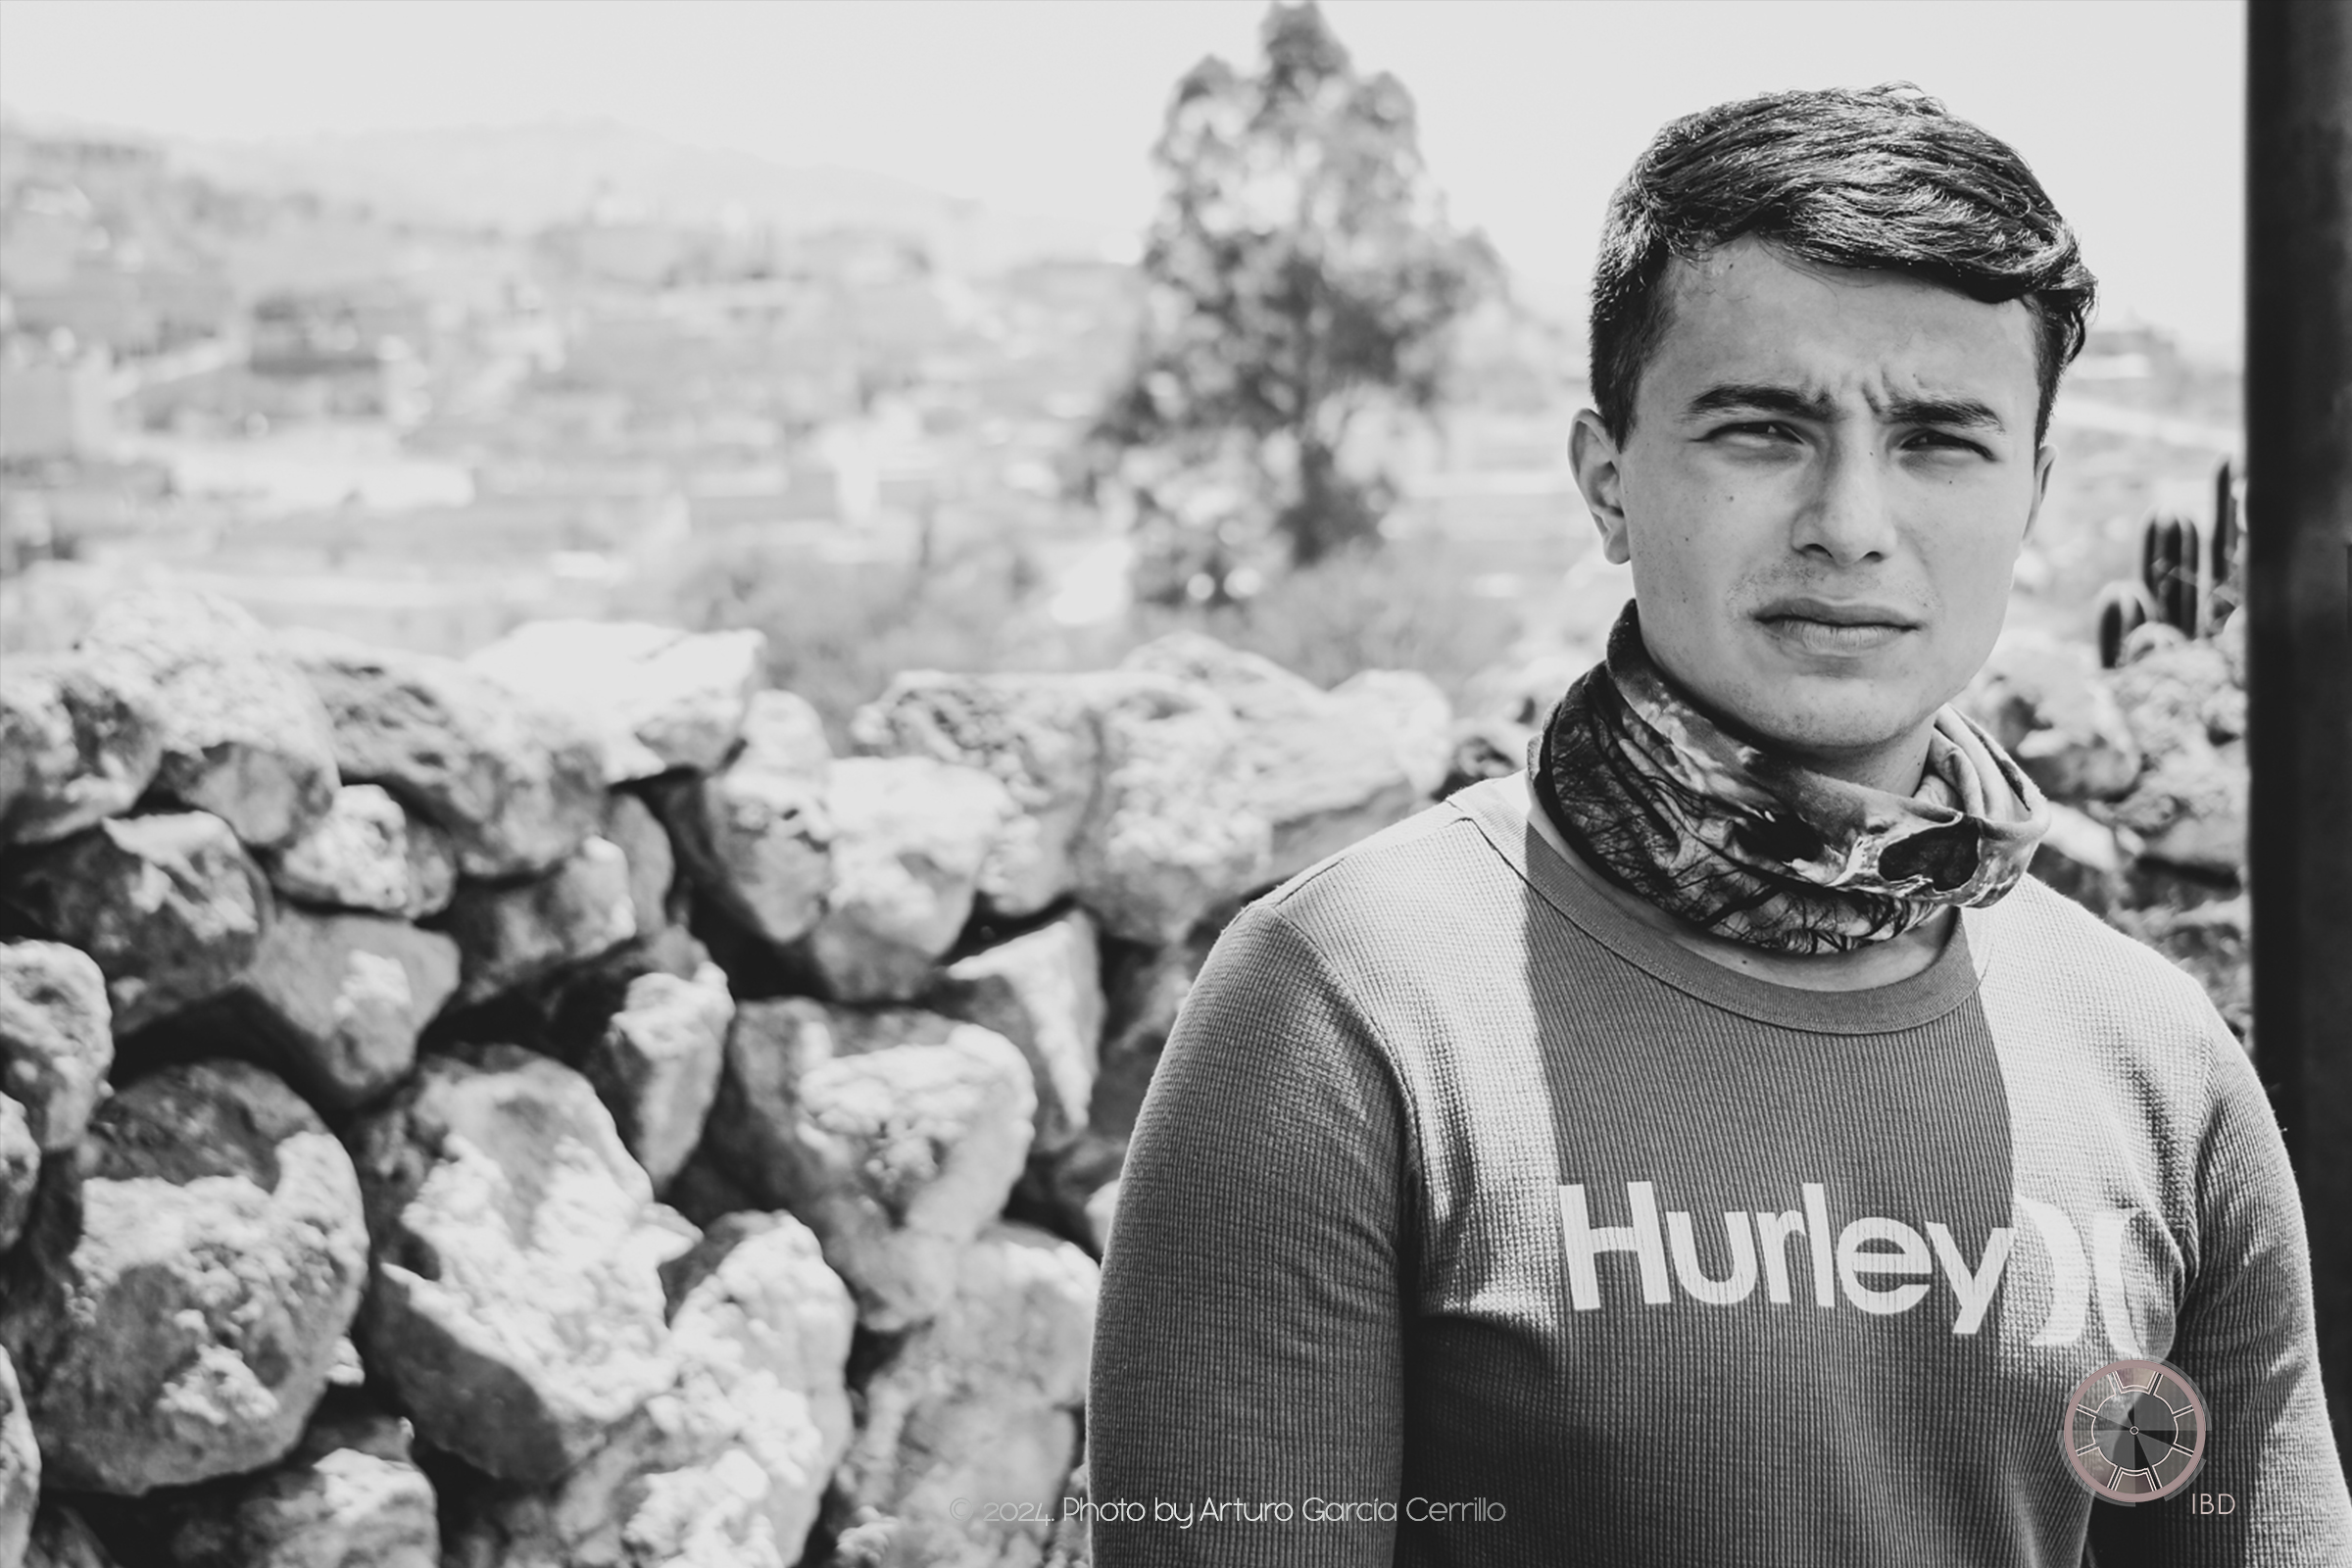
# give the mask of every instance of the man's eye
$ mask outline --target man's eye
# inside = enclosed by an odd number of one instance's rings
[[[1963,453],[1986,456],[1985,449],[1977,443],[1947,432],[1933,430],[1916,431],[1904,444],[1910,449],[1951,453]]]
[[[1743,421],[1723,427],[1718,431],[1719,435],[1735,436],[1772,440],[1795,440],[1794,432],[1787,425],[1779,421]]]

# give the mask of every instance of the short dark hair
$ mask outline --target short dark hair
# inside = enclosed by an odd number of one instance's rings
[[[1610,201],[1593,280],[1590,342],[1592,392],[1603,425],[1619,444],[1630,434],[1637,385],[1668,323],[1667,274],[1672,259],[1694,259],[1733,239],[1753,235],[1794,259],[1835,267],[1901,271],[1990,304],[2023,299],[2036,319],[2037,445],[2046,432],[2060,374],[2080,351],[2097,290],[2073,232],[2015,150],[1906,82],[1869,88],[1782,91],[1710,108],[1669,122],[1655,136]]]

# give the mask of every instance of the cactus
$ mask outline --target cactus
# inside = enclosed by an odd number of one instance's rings
[[[2216,475],[2214,517],[2210,525],[2186,516],[2151,514],[2143,525],[2139,579],[2109,582],[2098,596],[2098,642],[2103,668],[2116,666],[2131,631],[2151,620],[2172,626],[2190,638],[2211,637],[2240,603],[2236,571],[2242,537],[2240,488],[2232,465],[2225,460]]]

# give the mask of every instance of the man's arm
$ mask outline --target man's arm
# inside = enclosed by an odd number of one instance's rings
[[[2264,1568],[2339,1568],[2352,1563],[2352,1504],[2325,1407],[2318,1353],[2307,1232],[2283,1140],[2258,1076],[2217,1016],[2212,1017],[2214,1096],[2197,1164],[2198,1260],[2168,1356],[2203,1394],[2209,1415],[2206,1458],[2185,1494],[2132,1507],[2094,1503],[2090,1540],[2096,1563]],[[2229,1494],[2230,1512],[2193,1512],[2190,1494]]]
[[[1187,998],[1139,1114],[1122,1176],[1092,1351],[1087,1445],[1096,1568],[1265,1564],[1317,1568],[1390,1563],[1396,1525],[1376,1520],[1315,1521],[1314,1504],[1393,1503],[1398,1489],[1401,1448],[1401,1204],[1410,1141],[1405,1108],[1376,1042],[1310,944],[1267,905],[1250,907],[1220,939]]]

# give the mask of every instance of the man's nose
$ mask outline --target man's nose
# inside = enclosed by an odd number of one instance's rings
[[[1853,443],[1833,442],[1814,468],[1814,482],[1793,522],[1791,547],[1842,566],[1884,557],[1893,549],[1895,533],[1879,455]]]

